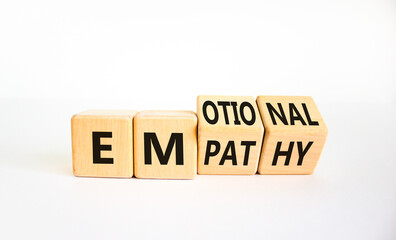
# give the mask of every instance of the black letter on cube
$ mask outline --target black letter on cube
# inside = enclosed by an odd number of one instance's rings
[[[163,152],[156,135],[154,132],[144,133],[144,141],[145,161],[145,165],[152,165],[151,147],[151,143],[152,143],[161,165],[167,165],[174,145],[176,145],[176,165],[184,165],[183,150],[183,133],[172,133],[166,149],[165,154]]]
[[[113,164],[114,162],[113,158],[101,158],[101,151],[110,151],[112,150],[112,146],[110,145],[101,145],[100,143],[100,139],[103,138],[112,138],[112,132],[92,132],[93,153],[93,163],[96,164]]]

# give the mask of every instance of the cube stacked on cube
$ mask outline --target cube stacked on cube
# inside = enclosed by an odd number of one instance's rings
[[[189,111],[144,111],[90,110],[72,116],[72,141],[73,171],[75,176],[98,177],[117,177],[130,178],[134,175],[138,178],[179,179],[193,179],[197,174],[210,174],[251,175],[256,173],[263,174],[312,174],[318,162],[327,138],[327,128],[312,97],[258,96],[255,102],[254,97],[244,96],[198,96],[197,101],[197,114]]]

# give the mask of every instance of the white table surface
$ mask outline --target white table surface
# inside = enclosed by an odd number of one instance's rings
[[[200,239],[355,239],[396,240],[396,5],[394,0],[350,0],[328,1],[306,0],[251,0],[241,1],[219,0],[185,1],[181,0],[113,1],[83,0],[54,1],[42,0],[0,0],[0,239]],[[315,173],[309,176],[198,176],[192,181],[125,179],[78,178],[72,175],[70,119],[73,114],[88,109],[195,110],[197,95],[235,95],[250,96],[265,95],[312,96],[319,108],[329,129],[328,140]]]
[[[193,180],[161,180],[80,178],[73,176],[70,143],[70,117],[80,105],[72,102],[33,100],[9,100],[0,102],[3,113],[0,122],[2,127],[0,169],[0,239],[40,238],[59,239],[85,238],[90,239],[157,239],[161,238],[176,239],[251,239],[256,238],[279,239],[396,239],[396,177],[395,116],[394,105],[378,104],[338,104],[324,103],[318,104],[329,129],[328,141],[315,173],[308,176],[272,176],[266,175],[244,176],[209,176],[199,175]]]

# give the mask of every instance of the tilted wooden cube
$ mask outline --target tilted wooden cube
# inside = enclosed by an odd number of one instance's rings
[[[195,112],[185,111],[143,111],[136,115],[134,119],[134,135],[135,177],[140,178],[180,179],[191,179],[195,177],[197,173],[197,118]]]
[[[198,129],[198,174],[256,174],[264,130],[263,126],[254,97],[234,96],[198,96],[197,101]]]
[[[112,110],[91,110],[79,113],[73,116],[71,121],[72,129],[72,145],[73,171],[75,176],[100,177],[118,177],[131,178],[133,175],[133,126],[132,124],[136,111]]]
[[[258,171],[261,174],[312,174],[317,164],[326,141],[328,131],[324,121],[319,111],[312,98],[299,96],[294,97],[288,96],[258,96],[257,102],[265,128],[264,141]]]

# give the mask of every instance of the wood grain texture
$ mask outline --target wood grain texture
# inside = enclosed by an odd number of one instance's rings
[[[72,145],[73,171],[75,176],[96,177],[112,177],[129,178],[133,176],[133,124],[132,126],[133,118],[137,112],[125,110],[91,110],[79,113],[73,116],[71,120],[72,134]],[[112,138],[100,138],[100,144],[107,145],[111,145],[111,150],[100,150],[100,158],[113,158],[113,164],[103,164],[94,163],[93,158],[93,132],[112,132]]]
[[[136,115],[134,119],[134,135],[135,177],[140,178],[178,179],[191,179],[195,177],[197,173],[197,118],[195,112],[185,111],[143,111]],[[173,143],[170,141],[172,134],[182,134],[182,164],[177,165],[176,152],[178,150],[176,146],[180,139]],[[154,134],[159,144],[159,149],[154,149],[154,140],[145,145],[145,134]],[[170,154],[166,164],[161,164],[158,154],[165,154],[169,144]],[[145,148],[149,149],[151,157],[151,162],[147,165]]]
[[[318,162],[326,141],[328,131],[325,123],[315,103],[311,97],[297,96],[258,96],[257,103],[265,129],[265,133],[258,171],[261,174],[312,174]],[[289,162],[287,165],[287,157],[285,152],[291,152]],[[275,153],[280,151],[284,151],[277,158]]]
[[[256,174],[264,130],[263,126],[254,97],[246,96],[198,96],[197,101],[198,131],[198,174],[233,174],[247,175]],[[255,145],[249,146],[249,154],[246,153],[247,146],[242,144],[246,142],[254,142]],[[215,123],[216,115],[218,115],[218,119]],[[253,123],[253,115],[256,117]],[[232,152],[235,146],[235,154]],[[208,105],[208,101],[213,102]],[[242,112],[240,107],[244,103],[242,107]],[[251,109],[247,106],[251,105]],[[218,141],[218,146],[215,145]],[[240,115],[243,114],[244,118]],[[207,119],[205,117],[205,111]]]

